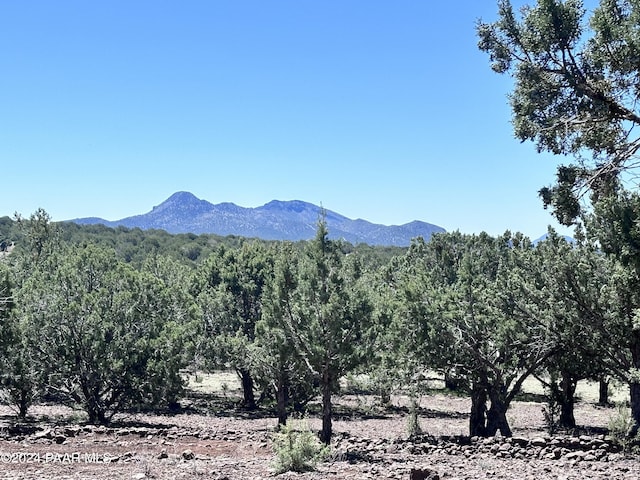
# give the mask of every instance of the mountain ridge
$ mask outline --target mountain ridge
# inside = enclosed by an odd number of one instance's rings
[[[413,238],[420,236],[428,241],[434,233],[446,232],[443,228],[426,222],[415,220],[403,225],[385,225],[372,223],[362,219],[352,220],[338,213],[301,200],[273,200],[256,208],[242,207],[230,202],[215,204],[199,198],[189,192],[181,191],[175,193],[146,213],[111,221],[96,217],[77,218],[69,221],[79,224],[101,224],[111,227],[123,226],[128,228],[161,229],[173,234],[181,233],[231,235],[259,238],[266,240],[286,240],[295,241],[312,239],[315,234],[317,222],[324,211],[330,237],[343,239],[353,244],[362,243],[381,246],[408,246]]]

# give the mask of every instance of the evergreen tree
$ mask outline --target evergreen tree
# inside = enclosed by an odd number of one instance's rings
[[[244,408],[255,409],[256,404],[254,388],[255,382],[251,371],[250,346],[254,342],[256,324],[261,316],[263,290],[273,267],[273,263],[263,243],[247,241],[240,248],[230,249],[221,248],[218,253],[213,255],[199,268],[192,291],[202,312],[203,325],[202,326],[204,355],[211,367],[230,367],[236,371],[242,384]]]
[[[437,235],[426,245],[414,244],[408,253],[408,262],[414,264],[407,272],[401,292],[405,303],[405,330],[414,334],[406,336],[415,352],[420,352],[424,367],[446,372],[455,371],[471,396],[470,435],[492,436],[499,430],[505,437],[512,434],[505,414],[511,402],[520,391],[523,382],[553,354],[557,345],[548,332],[548,305],[540,289],[531,281],[530,272],[534,266],[533,247],[529,241],[521,236],[508,233],[495,239],[485,234],[467,236],[455,233]]]
[[[607,252],[614,253],[625,270],[622,289],[615,294],[625,307],[616,311],[623,317],[616,321],[625,327],[624,341],[615,347],[624,349],[633,371],[640,371],[640,335],[634,319],[640,308],[639,299],[630,293],[638,290],[639,271],[628,255],[638,257],[636,245],[629,235],[615,236],[611,234],[624,229],[633,236],[635,228],[630,220],[639,216],[636,185],[626,182],[637,165],[637,155],[640,148],[638,104],[640,64],[636,60],[640,55],[637,28],[640,17],[640,4],[634,0],[601,0],[586,23],[586,12],[580,0],[538,0],[533,7],[524,7],[518,17],[509,0],[499,0],[499,19],[493,23],[478,22],[479,48],[489,54],[493,69],[499,73],[510,73],[514,79],[514,87],[510,97],[515,135],[522,141],[532,140],[539,150],[574,157],[574,163],[559,165],[555,184],[539,191],[545,206],[550,206],[562,224],[571,224],[589,209],[586,197],[590,200],[594,215],[588,219],[598,226],[591,230]],[[640,379],[632,374],[629,379],[631,406],[637,430],[640,425]]]
[[[337,387],[339,378],[354,368],[366,358],[368,347],[368,328],[371,320],[372,306],[360,283],[361,273],[356,256],[345,257],[338,242],[329,240],[325,218],[319,221],[315,238],[308,243],[300,261],[296,287],[293,293],[289,309],[282,319],[287,336],[301,360],[320,384],[322,403],[322,429],[320,437],[323,443],[329,444],[332,436],[332,419],[333,415],[332,394]]]
[[[254,370],[259,373],[258,378],[275,392],[278,421],[279,426],[286,425],[291,404],[300,407],[306,404],[316,393],[313,383],[313,377],[296,353],[296,349],[287,335],[286,320],[291,317],[296,289],[298,285],[298,257],[292,244],[282,243],[275,254],[274,274],[263,295],[263,307],[261,320],[256,324],[256,335],[252,355]]]
[[[114,414],[128,407],[157,406],[165,402],[168,391],[173,396],[180,388],[178,371],[181,366],[173,356],[175,349],[166,349],[166,339],[171,338],[172,316],[171,296],[162,283],[148,274],[138,272],[117,260],[114,252],[93,246],[59,249],[47,257],[24,283],[16,296],[18,311],[26,326],[28,347],[40,372],[45,375],[47,392],[70,404],[82,405],[92,423],[107,423]]]

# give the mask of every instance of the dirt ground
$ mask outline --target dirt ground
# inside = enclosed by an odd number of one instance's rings
[[[599,460],[534,458],[519,455],[504,457],[470,447],[417,445],[407,437],[406,397],[394,397],[397,409],[382,411],[371,406],[371,397],[351,395],[336,397],[337,411],[331,456],[313,472],[274,474],[272,440],[276,423],[275,416],[269,412],[248,413],[231,408],[234,392],[225,387],[223,396],[195,393],[182,413],[173,415],[133,414],[118,416],[111,427],[97,427],[83,424],[81,413],[59,406],[33,406],[29,422],[19,422],[8,407],[0,407],[0,479],[180,479],[197,478],[222,480],[275,478],[325,479],[409,479],[411,469],[428,469],[437,473],[441,479],[640,479],[640,459],[615,452]],[[466,435],[468,428],[469,399],[438,393],[421,397],[419,418],[422,431],[433,437]],[[508,415],[516,438],[545,437],[545,425],[540,403],[520,401],[514,404]],[[587,399],[577,405],[576,421],[587,428],[580,433],[602,438],[609,421],[617,411],[614,407],[599,407]],[[311,429],[320,429],[319,419],[312,414],[306,420]]]

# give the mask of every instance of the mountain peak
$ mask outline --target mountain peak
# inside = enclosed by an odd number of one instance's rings
[[[184,202],[201,201],[195,195],[189,192],[185,191],[180,191],[173,194],[163,203],[172,202]]]
[[[232,235],[269,240],[286,240],[295,241],[312,239],[315,234],[316,226],[322,207],[299,200],[284,201],[274,200],[260,207],[254,208],[244,208],[228,202],[216,204],[198,198],[190,192],[181,191],[175,193],[148,213],[110,222],[99,219],[77,219],[72,221],[79,223],[100,223],[113,227],[120,226],[145,229],[161,229],[171,233],[182,233]],[[324,209],[330,237],[343,239],[353,244],[362,243],[373,245],[398,246],[408,246],[414,237],[421,236],[428,241],[432,234],[445,231],[440,227],[422,222],[413,222],[405,226],[387,226],[374,224],[364,220],[352,220],[337,213]]]
[[[205,206],[212,206],[209,202],[198,198],[190,192],[180,191],[182,192],[176,192],[158,206],[153,207],[153,210],[171,208],[178,208],[182,209],[187,208],[201,208]]]

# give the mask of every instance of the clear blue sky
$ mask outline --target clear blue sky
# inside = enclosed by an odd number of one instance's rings
[[[176,191],[186,190],[213,203],[230,202],[253,208],[274,199],[308,201],[350,217],[385,224],[401,224],[417,219],[467,233],[501,233],[508,228],[537,238],[554,222],[537,197],[537,189],[552,182],[557,160],[513,139],[507,100],[511,79],[491,72],[487,56],[476,49],[475,19],[495,20],[497,9],[495,0],[444,2],[413,0],[312,0],[68,1],[0,1],[0,215],[28,214],[43,206],[56,221],[93,215],[113,220],[148,211]]]

